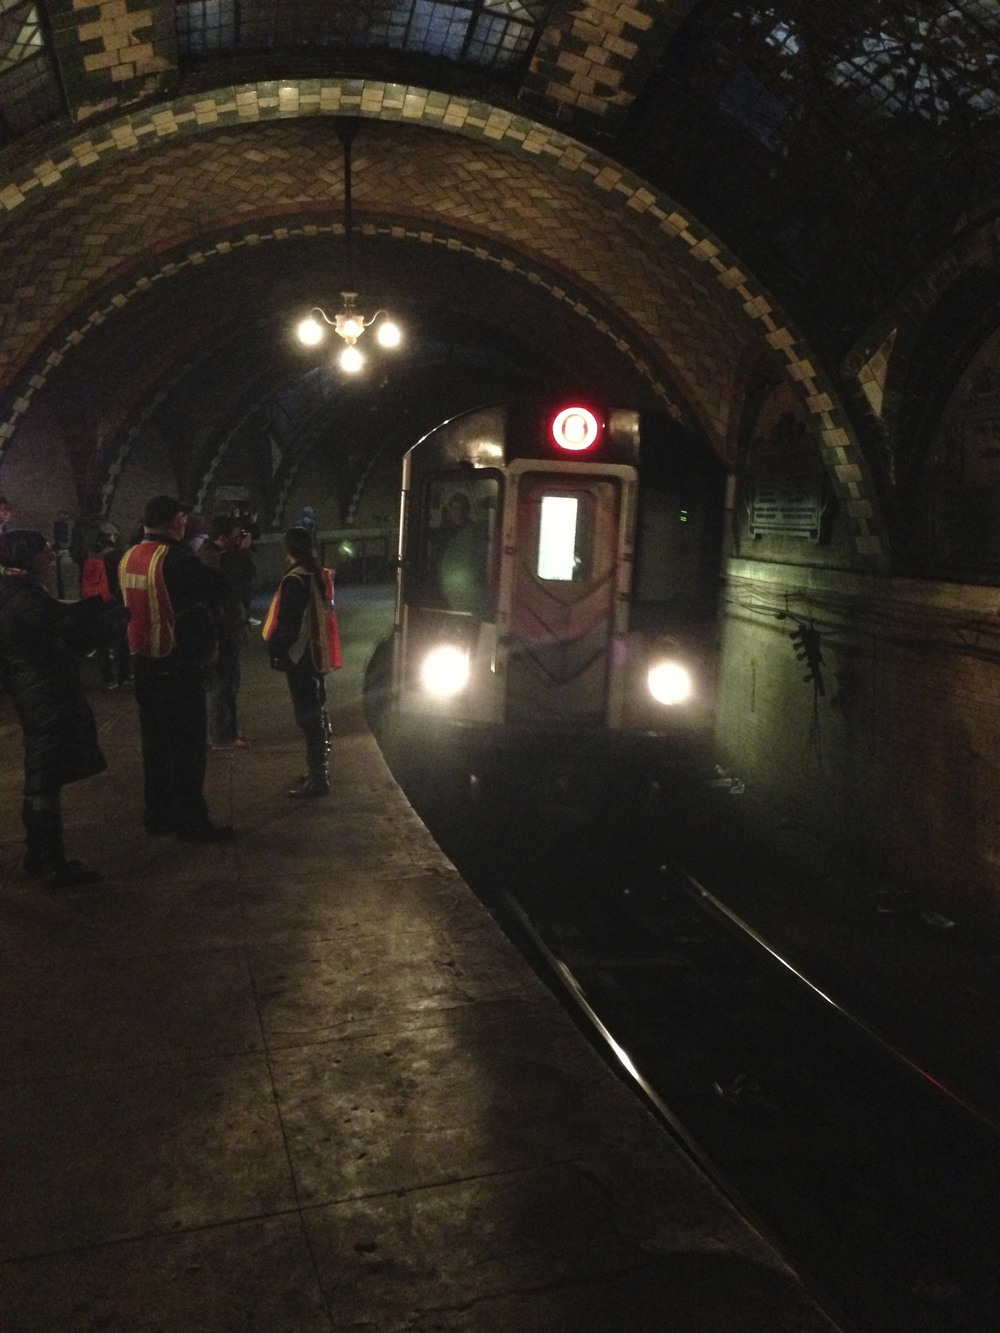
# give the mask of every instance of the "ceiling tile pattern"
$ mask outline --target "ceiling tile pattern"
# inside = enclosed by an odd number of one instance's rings
[[[489,120],[478,143],[374,125],[359,137],[355,153],[354,206],[365,213],[423,220],[435,231],[450,227],[474,249],[476,234],[533,257],[526,267],[545,268],[619,313],[620,327],[660,350],[691,406],[718,443],[728,436],[727,406],[732,400],[733,348],[751,340],[739,293],[718,280],[704,239],[686,231],[681,216],[664,214],[659,228],[646,220],[654,205],[643,197],[633,211],[619,207],[623,178],[579,166],[576,173],[544,171],[529,151],[519,157],[488,147]],[[104,319],[101,308],[126,301],[136,265],[148,264],[148,256],[179,247],[181,264],[197,264],[219,254],[200,237],[229,233],[248,245],[260,233],[277,234],[284,214],[339,214],[342,185],[341,151],[332,126],[275,120],[266,131],[222,130],[166,143],[156,154],[123,154],[100,173],[72,172],[65,185],[30,207],[17,228],[0,229],[0,263],[16,276],[0,300],[0,379],[10,378],[33,334],[72,322],[78,309],[94,308],[88,318]],[[668,252],[677,247],[699,251],[697,264],[671,264]],[[112,293],[119,275],[127,275],[117,296]]]
[[[141,105],[212,78],[211,62],[254,61],[295,76],[366,71],[366,61],[394,67],[400,86],[435,87],[445,103],[471,78],[480,78],[485,103],[529,109],[533,118],[592,138],[658,188],[679,199],[746,260],[835,358],[848,350],[953,237],[1000,207],[1000,4],[993,0],[853,0],[850,5],[778,0],[763,5],[731,0],[589,0],[586,5],[538,0],[359,0],[332,8],[312,0],[94,0],[8,0],[0,41],[0,144],[63,109],[78,124]],[[412,59],[426,62],[413,78]]]
[[[6,281],[0,293],[0,381],[20,395],[38,350],[60,356],[112,316],[142,281],[171,282],[167,253],[179,267],[218,262],[221,244],[266,244],[299,234],[306,212],[323,219],[340,189],[335,150],[308,164],[304,138],[276,161],[277,124],[318,125],[342,114],[448,132],[465,147],[450,156],[439,140],[420,160],[427,176],[396,162],[388,134],[367,160],[359,201],[372,223],[474,251],[480,237],[492,262],[508,262],[560,302],[588,301],[610,332],[724,452],[738,411],[741,359],[763,342],[801,392],[858,526],[859,542],[877,543],[873,488],[837,395],[837,369],[861,363],[898,327],[892,359],[917,336],[905,326],[930,273],[951,273],[966,242],[1000,211],[1000,1],[990,0],[857,0],[850,5],[821,5],[812,0],[637,0],[633,3],[499,0],[447,5],[434,0],[367,0],[331,11],[314,0],[159,0],[147,7],[130,0],[8,0],[0,41],[0,248]],[[271,175],[203,146],[240,130],[258,128]],[[229,39],[228,14],[257,15],[254,41]],[[890,364],[881,370],[891,408],[900,382]],[[89,180],[107,182],[118,208],[108,208]],[[182,178],[201,170],[208,187],[200,196]],[[20,409],[4,402],[0,438]],[[310,37],[309,14],[324,19]],[[23,252],[14,232],[38,248]]]
[[[672,0],[637,0],[633,3],[619,3],[615,0],[592,0],[584,6],[564,4],[555,6],[537,46],[522,86],[533,102],[551,100],[565,108],[583,112],[606,125],[617,125],[631,105],[653,60],[677,22],[678,12],[689,8]]]

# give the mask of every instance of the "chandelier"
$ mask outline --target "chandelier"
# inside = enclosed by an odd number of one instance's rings
[[[337,121],[337,132],[344,150],[344,229],[347,266],[347,289],[341,292],[342,309],[332,317],[316,305],[297,326],[297,336],[303,345],[316,346],[324,341],[328,329],[332,328],[344,343],[337,359],[342,371],[355,374],[365,366],[366,358],[356,344],[366,330],[376,324],[375,337],[383,348],[396,348],[403,338],[400,330],[383,308],[367,316],[358,307],[359,294],[355,289],[353,253],[352,178],[351,148],[359,125],[359,118],[344,118]]]

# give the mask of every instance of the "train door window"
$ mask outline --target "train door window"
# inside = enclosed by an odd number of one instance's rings
[[[420,495],[418,573],[420,597],[425,604],[488,618],[495,609],[499,570],[501,482],[497,474],[478,470],[468,473],[435,474],[425,479]]]
[[[591,478],[571,483],[543,474],[525,474],[519,492],[519,543],[524,551],[530,550],[534,576],[546,582],[586,582],[605,576],[614,562],[618,512],[618,487],[616,482],[600,478]]]
[[[540,579],[567,581],[572,580],[577,566],[577,538],[580,502],[578,497],[546,495],[541,499],[536,573]]]

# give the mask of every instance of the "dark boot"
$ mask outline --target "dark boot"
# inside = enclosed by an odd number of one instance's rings
[[[325,730],[320,727],[306,733],[307,775],[289,790],[288,795],[297,798],[314,798],[328,795],[330,790],[327,762],[329,744]]]
[[[22,808],[22,816],[26,832],[26,853],[24,863],[25,873],[34,878],[41,878],[51,887],[65,887],[96,882],[101,876],[78,860],[66,858],[64,847],[61,811],[58,794],[54,797],[25,798]]]
[[[326,709],[323,708],[320,716],[322,730],[325,741],[325,753],[324,758],[329,755],[332,732],[332,726]],[[296,779],[292,787],[300,787],[306,785],[310,780],[311,775],[308,769]]]

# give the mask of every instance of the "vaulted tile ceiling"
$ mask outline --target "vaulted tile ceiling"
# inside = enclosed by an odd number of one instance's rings
[[[682,201],[776,283],[835,347],[843,347],[953,234],[996,207],[1000,193],[1000,0],[853,0],[846,4],[799,0],[747,5],[724,0],[639,0],[632,5],[597,0],[586,6],[528,0],[479,0],[458,4],[424,0],[363,0],[336,5],[319,0],[186,0],[156,5],[122,24],[133,46],[148,43],[149,53],[123,69],[96,40],[101,3],[86,8],[66,0],[0,0],[0,148],[65,113],[67,103],[81,118],[103,107],[124,105],[164,82],[218,81],[220,64],[238,62],[245,77],[269,68],[290,74],[366,71],[413,79],[422,72],[452,90],[490,87],[490,95],[595,141]]]
[[[382,89],[408,85],[481,102],[568,135],[677,201],[749,266],[833,366],[955,236],[993,214],[1000,203],[1000,0],[784,0],[758,5],[711,0],[592,0],[586,4],[524,0],[364,0],[341,4],[323,0],[129,0],[0,0],[0,165],[11,180],[19,162],[38,173],[53,145],[169,99],[197,99],[199,90],[294,79],[301,97],[312,80],[377,80]],[[498,333],[473,317],[458,328],[453,310],[429,316],[433,300],[415,291],[416,306],[434,327],[428,345],[483,349]],[[165,172],[130,170],[125,162],[118,174],[135,201],[146,188],[170,191]],[[182,308],[173,308],[174,367],[185,362]],[[706,420],[718,395],[707,390],[704,422],[718,445],[730,426]],[[59,203],[36,213],[36,227],[59,226]],[[199,201],[179,198],[175,208],[195,227]],[[534,327],[540,313],[523,307],[507,326]],[[518,347],[497,353],[496,374],[509,374]],[[539,352],[526,337],[519,354],[526,375]],[[550,227],[569,215],[553,193]],[[593,368],[601,362],[599,345],[583,353]],[[707,349],[691,379],[708,374]],[[99,209],[102,187],[89,193]],[[722,320],[712,336],[728,336]]]

